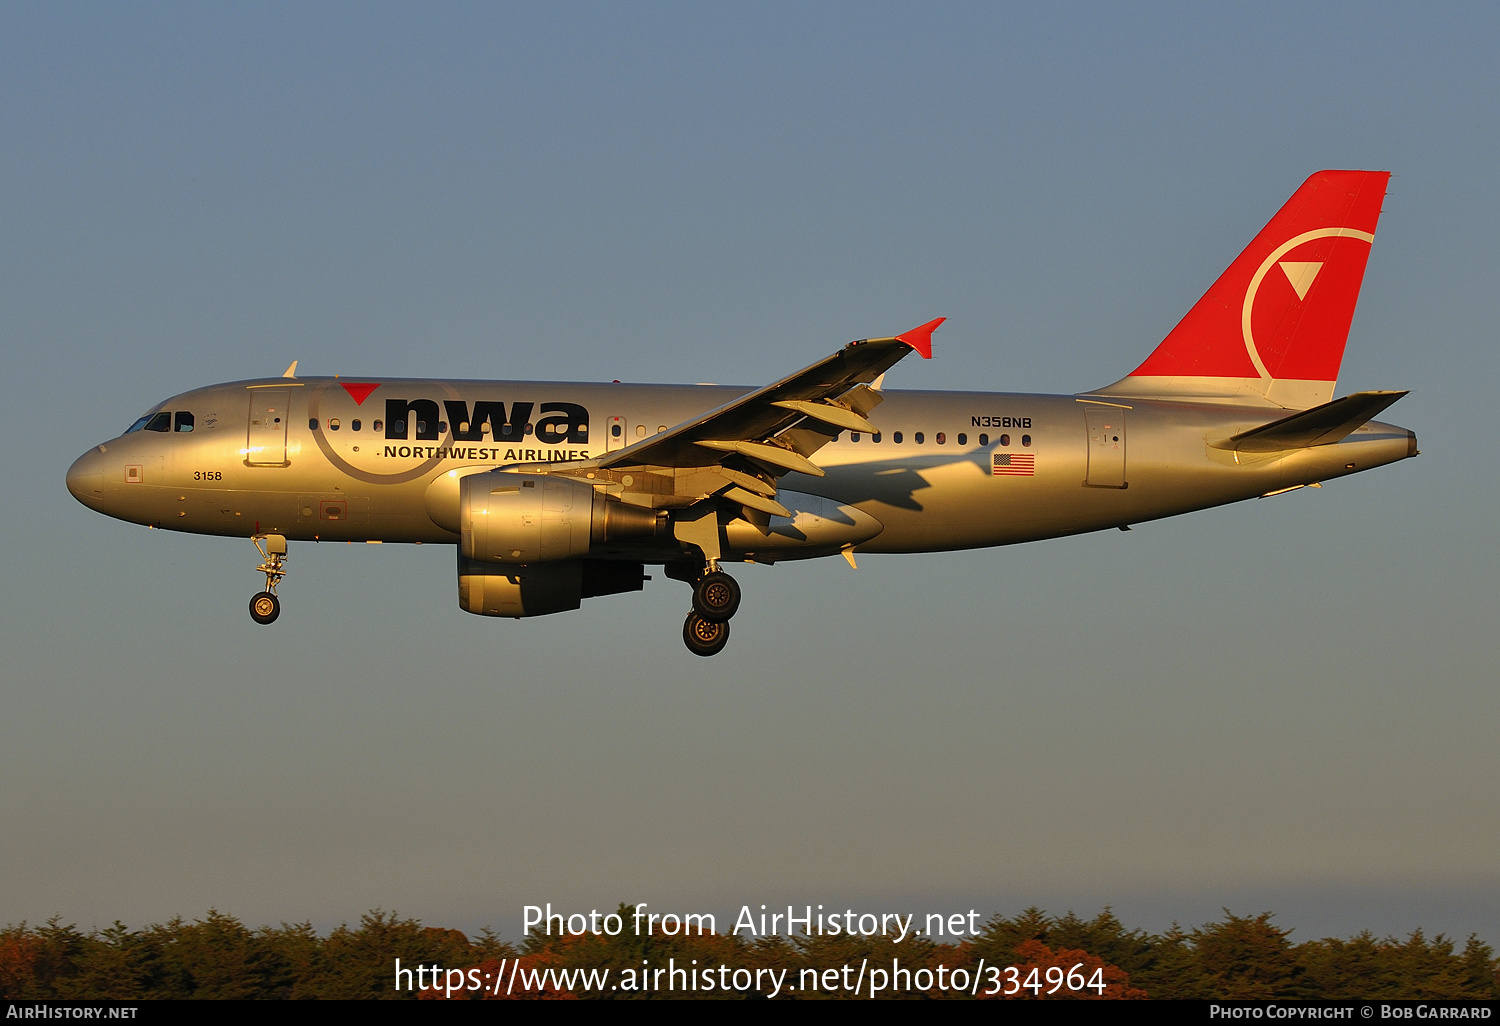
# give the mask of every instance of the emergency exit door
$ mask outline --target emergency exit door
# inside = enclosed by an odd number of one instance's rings
[[[1085,406],[1089,442],[1086,484],[1099,487],[1126,488],[1126,410],[1121,407]]]
[[[608,418],[606,438],[606,451],[614,451],[624,447],[630,443],[626,433],[627,424],[625,418],[616,416]]]

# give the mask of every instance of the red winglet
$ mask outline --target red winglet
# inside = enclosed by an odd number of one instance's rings
[[[940,317],[896,337],[897,340],[907,344],[917,351],[925,359],[931,359],[932,353],[932,334],[947,318]]]

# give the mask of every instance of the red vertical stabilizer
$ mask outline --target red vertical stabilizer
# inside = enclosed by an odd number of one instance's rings
[[[1262,402],[1295,409],[1309,408],[1331,400],[1390,173],[1329,169],[1311,175],[1148,358],[1130,376],[1094,394],[1197,397]]]

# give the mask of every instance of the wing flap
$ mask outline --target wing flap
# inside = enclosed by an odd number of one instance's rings
[[[799,413],[835,427],[853,431],[873,433],[876,429],[866,418],[845,407],[833,403],[827,400],[816,402],[801,400],[784,400],[775,402],[772,405]]]
[[[782,517],[790,517],[791,513],[785,506],[771,498],[760,495],[735,486],[728,489],[721,494],[723,498],[753,510]]]
[[[695,444],[715,451],[736,453],[785,470],[798,472],[817,477],[825,476],[825,472],[800,454],[777,445],[739,440],[698,440]]]

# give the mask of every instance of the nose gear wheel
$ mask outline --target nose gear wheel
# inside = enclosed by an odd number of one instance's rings
[[[258,623],[264,625],[274,622],[279,615],[280,609],[279,599],[273,594],[269,592],[260,592],[250,600],[249,607],[252,618]]]

